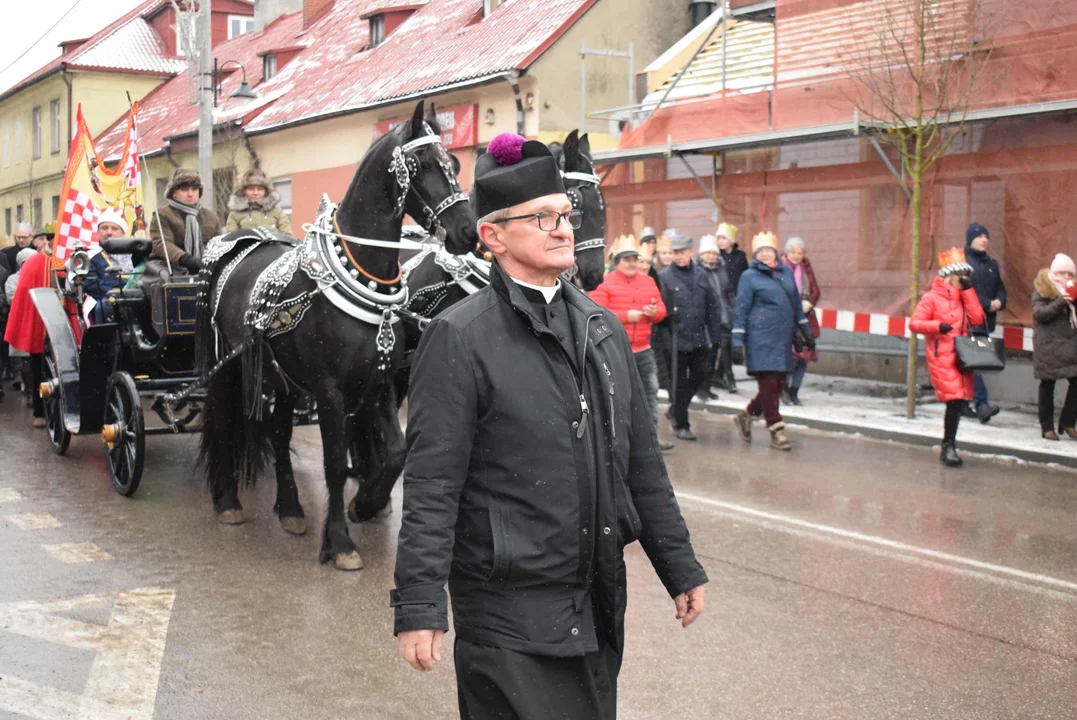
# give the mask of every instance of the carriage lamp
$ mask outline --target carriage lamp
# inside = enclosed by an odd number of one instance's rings
[[[226,60],[220,63],[214,57],[214,69],[211,74],[214,99],[214,107],[217,107],[217,102],[220,96],[222,73],[222,69],[227,65],[231,63],[239,67],[242,73],[241,83],[238,89],[229,96],[233,98],[250,99],[255,99],[259,96],[252,89],[247,82],[245,68],[239,61],[233,60]]]

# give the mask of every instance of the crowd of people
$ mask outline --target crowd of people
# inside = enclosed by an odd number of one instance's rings
[[[750,443],[752,421],[762,416],[775,449],[789,450],[780,405],[801,405],[800,389],[810,364],[818,359],[814,341],[822,334],[815,310],[823,294],[801,237],[789,236],[780,252],[778,238],[768,231],[753,237],[750,257],[737,243],[737,228],[723,221],[713,234],[694,239],[671,229],[658,236],[650,226],[643,229],[638,245],[632,236],[619,237],[610,252],[610,273],[591,298],[615,312],[630,334],[639,370],[657,421],[657,389],[665,389],[671,401],[666,415],[678,440],[694,441],[687,408],[693,398],[704,401],[716,398],[715,390],[738,392],[732,365],[742,363],[758,384],[758,393],[735,418],[738,433]],[[912,330],[924,336],[929,375],[938,400],[946,405],[940,461],[953,467],[963,464],[956,450],[957,429],[962,416],[989,423],[1001,410],[992,404],[982,375],[961,368],[954,345],[958,336],[995,333],[997,317],[1007,306],[1007,293],[998,261],[989,254],[990,234],[985,226],[974,222],[967,228],[965,245],[940,254],[938,277],[921,299],[911,322]],[[1039,413],[1043,439],[1077,438],[1077,270],[1069,257],[1061,254],[1036,277],[1033,301],[1034,338],[1033,369],[1039,385]],[[1064,403],[1056,424],[1054,397],[1058,381],[1069,383]],[[672,450],[672,443],[662,443],[662,450]]]
[[[275,232],[291,234],[290,219],[280,206],[280,198],[266,174],[255,167],[243,174],[230,197],[227,221],[223,226],[216,212],[202,204],[204,185],[196,171],[177,167],[165,192],[166,204],[154,214],[148,227],[153,249],[148,259],[134,267],[129,255],[112,256],[97,242],[90,249],[90,264],[81,286],[87,300],[82,309],[71,308],[72,313],[79,312],[91,325],[113,321],[113,307],[106,301],[108,292],[131,283],[159,283],[173,275],[198,272],[201,267],[198,251],[209,239],[225,231],[259,227]],[[16,223],[11,244],[0,248],[0,399],[4,399],[4,384],[8,382],[24,396],[26,404],[33,409],[31,424],[37,428],[45,428],[44,405],[37,391],[41,381],[45,328],[31,300],[30,290],[44,286],[54,233],[52,222],[35,231],[29,222]],[[94,232],[98,241],[131,235],[129,226],[121,210],[109,206],[99,214]]]
[[[677,440],[695,441],[688,412],[692,399],[714,399],[716,389],[737,393],[733,369],[735,355],[743,355],[749,373],[757,380],[759,392],[735,419],[742,437],[750,443],[752,418],[763,416],[774,449],[790,450],[779,403],[801,404],[798,392],[809,362],[814,361],[819,327],[812,310],[822,294],[800,238],[790,238],[780,255],[774,234],[762,232],[753,239],[751,260],[736,242],[737,228],[723,221],[713,235],[704,235],[699,242],[670,228],[659,238],[651,227],[644,228],[639,243],[632,236],[622,236],[611,246],[611,272],[590,297],[615,313],[626,328],[654,418],[658,421],[658,389],[665,389],[671,401],[667,414]],[[661,450],[669,451],[674,445],[662,442]]]

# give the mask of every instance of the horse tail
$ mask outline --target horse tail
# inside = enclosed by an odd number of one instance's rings
[[[208,382],[202,413],[202,431],[198,461],[216,498],[221,489],[236,484],[251,487],[267,464],[272,452],[271,443],[260,422],[246,414],[243,399],[243,368],[239,363],[231,362],[220,368]]]

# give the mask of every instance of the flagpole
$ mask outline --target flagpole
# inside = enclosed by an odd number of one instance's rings
[[[139,149],[139,163],[142,168],[142,172],[153,191],[155,200],[155,207],[154,218],[157,224],[159,235],[161,239],[163,254],[165,259],[169,277],[172,277],[172,269],[165,242],[163,230],[160,218],[160,212],[161,208],[157,206],[156,187],[140,147]],[[134,110],[129,91],[127,94],[131,112],[133,113]],[[137,115],[132,114],[132,123],[137,128]],[[145,203],[145,192],[143,192],[143,210]]]
[[[209,189],[209,198],[211,205],[216,201],[215,189],[212,170],[213,166],[213,109],[215,97],[215,78],[212,73],[212,37],[211,0],[202,0],[199,4],[201,34],[199,38],[200,42],[199,58],[200,68],[200,92],[198,146],[199,160],[198,169],[204,187]],[[188,249],[197,258],[201,257],[201,244],[195,238],[194,247]]]

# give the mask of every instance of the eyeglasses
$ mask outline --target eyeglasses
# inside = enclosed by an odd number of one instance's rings
[[[579,229],[582,224],[583,212],[577,208],[563,213],[558,213],[554,211],[548,211],[504,218],[494,221],[498,223],[504,223],[513,220],[519,220],[537,218],[539,229],[546,232],[552,232],[558,229],[562,219],[566,220],[572,229]]]

